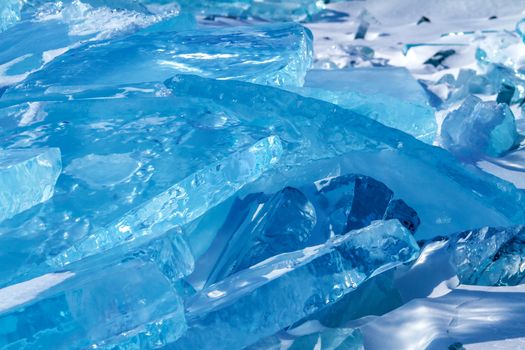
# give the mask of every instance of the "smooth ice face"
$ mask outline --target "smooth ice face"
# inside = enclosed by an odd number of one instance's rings
[[[91,85],[129,84],[143,82],[162,81],[178,73],[191,73],[213,78],[243,80],[255,83],[282,86],[293,86],[302,85],[306,71],[310,67],[312,59],[312,36],[308,29],[293,23],[205,29],[180,32],[157,32],[86,44],[78,48],[70,50],[49,64],[42,70],[33,74],[18,86],[6,92],[2,99],[31,99],[44,93],[73,93]]]
[[[491,228],[487,227],[480,229],[468,231],[451,236],[449,246],[452,262],[456,269],[461,282],[465,284],[488,285],[518,285],[525,276],[524,266],[525,262],[525,226],[519,226],[506,228]]]
[[[56,182],[62,170],[60,149],[56,148],[43,148],[41,149],[20,149],[0,150],[0,222],[26,210],[38,204],[46,201],[52,197],[54,192]]]
[[[20,12],[22,5],[22,1],[18,0],[5,0],[0,3],[0,32],[1,32],[12,26],[20,20]]]
[[[0,111],[0,120],[6,122],[1,142],[7,147],[25,147],[38,148],[46,145],[64,148],[63,161],[65,170],[57,185],[54,197],[43,205],[16,218],[4,222],[0,227],[0,244],[14,248],[12,252],[0,251],[0,281],[4,282],[12,279],[17,270],[19,274],[35,270],[34,266],[51,265],[55,268],[118,245],[136,244],[138,240],[150,240],[175,227],[190,222],[234,194],[239,189],[273,167],[281,155],[283,146],[278,137],[272,137],[269,130],[260,130],[251,136],[244,134],[235,115],[217,106],[168,96],[164,98],[133,98],[24,104]],[[34,119],[26,118],[25,126],[18,126],[28,111]]]
[[[206,288],[197,294],[186,303],[189,329],[185,335],[170,348],[175,349],[240,349],[270,335],[323,308],[334,303],[345,295],[353,291],[368,278],[416,258],[419,253],[419,249],[411,234],[396,220],[375,222],[366,228],[333,238],[323,244],[295,252],[278,255],[229,277],[222,281]]]
[[[484,102],[480,99],[474,96],[469,96],[458,109],[453,111],[447,115],[442,124],[441,131],[440,142],[442,146],[458,156],[462,158],[478,158],[484,154],[496,157],[500,156],[518,144],[518,135],[514,116],[508,105],[503,103],[499,104],[495,102]]]
[[[287,187],[271,196],[260,194],[253,194],[242,200],[238,200],[232,206],[226,222],[219,230],[228,240],[213,268],[207,281],[207,285],[217,282],[231,275],[276,255],[302,249],[323,243],[331,237],[370,225],[373,220],[397,219],[414,234],[419,224],[418,214],[401,200],[392,200],[393,192],[383,184],[369,177],[350,174],[343,176],[319,180],[313,184],[300,189]],[[210,256],[202,258],[211,263]]]
[[[153,198],[118,218],[107,227],[98,229],[49,261],[50,264],[59,267],[95,254],[100,253],[130,241],[157,237],[170,230],[184,225],[199,217],[209,210],[233,195],[245,185],[256,180],[277,162],[282,152],[282,146],[279,138],[269,137],[259,141],[246,150],[236,153],[221,161],[203,168],[192,174]]]
[[[165,277],[151,261],[139,259],[132,259],[109,266],[93,267],[75,272],[70,271],[48,274],[17,284],[0,289],[0,346],[4,349],[39,348],[68,349],[84,349],[96,345],[98,349],[128,349],[132,348],[151,349],[176,340],[186,330],[186,324],[182,300]]]
[[[111,38],[142,31],[153,31],[190,29],[195,26],[195,20],[189,16],[181,15],[177,12],[159,13],[144,12],[137,8],[125,9],[118,4],[107,2],[92,5],[78,1],[50,2],[36,1],[24,3],[24,18],[16,25],[0,34],[0,86],[12,85],[22,80],[29,74],[34,72],[69,50],[83,43]]]
[[[449,234],[485,225],[506,226],[525,222],[525,197],[513,185],[473,168],[462,165],[447,151],[423,143],[400,131],[388,128],[370,119],[326,102],[303,97],[275,88],[233,81],[214,81],[194,76],[180,75],[166,83],[175,95],[183,97],[195,96],[218,104],[239,116],[244,116],[268,126],[285,142],[285,152],[279,165],[280,175],[262,179],[248,189],[251,193],[259,191],[278,191],[286,185],[296,187],[302,184],[315,181],[330,174],[335,175],[351,173],[364,174],[382,182],[416,211],[422,222],[415,236],[419,239],[431,238],[438,232]]]
[[[398,68],[384,67],[380,68],[364,68],[340,70],[312,70],[307,73],[304,87],[291,89],[299,94],[324,100],[338,105],[378,121],[386,125],[406,132],[423,141],[431,144],[434,140],[437,127],[433,110],[429,105],[423,89],[406,69]]]
[[[217,282],[234,273],[247,268],[275,255],[300,249],[308,246],[314,227],[317,222],[316,211],[313,205],[301,191],[295,188],[287,187],[271,196],[263,199],[255,194],[241,202],[246,202],[244,211],[238,210],[240,205],[233,205],[228,217],[237,216],[240,223],[236,225],[232,220],[227,220],[221,231],[233,230],[228,235],[228,241],[216,262],[207,281],[208,285]]]

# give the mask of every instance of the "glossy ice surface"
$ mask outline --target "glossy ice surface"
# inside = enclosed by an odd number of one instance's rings
[[[525,227],[521,226],[503,228],[492,228],[488,227],[460,233],[451,238],[450,245],[452,260],[458,271],[458,275],[463,283],[485,285],[515,285],[520,283],[525,276],[523,269],[525,245]]]
[[[107,349],[154,348],[177,339],[185,331],[185,321],[182,300],[169,282],[153,263],[139,259],[134,259],[101,268],[91,268],[74,272],[69,271],[44,275],[24,282],[0,289],[2,300],[0,307],[0,346],[4,349],[39,348],[70,349],[80,349],[96,345]]]
[[[519,348],[524,340],[525,216],[525,158],[525,88],[523,0],[442,0],[438,1],[398,0],[341,1],[337,0],[0,0],[0,350],[149,350],[158,349],[297,350],[456,349]]]
[[[312,70],[307,73],[304,87],[293,90],[305,96],[321,99],[338,105],[378,121],[386,125],[403,131],[423,141],[431,144],[434,140],[437,128],[433,110],[428,103],[427,98],[422,88],[406,69],[390,67],[380,67],[378,68],[359,68],[334,71]]]
[[[0,150],[0,222],[28,209],[51,198],[53,195],[55,184],[62,170],[61,156],[60,149],[56,148],[44,148],[40,149],[22,149]]]
[[[392,200],[393,192],[383,184],[369,177],[350,174],[321,180],[300,189],[287,187],[271,196],[253,195],[235,203],[230,210],[229,216],[241,221],[237,224],[226,223],[221,229],[222,234],[228,234],[228,243],[221,252],[220,257],[215,263],[207,281],[208,285],[219,281],[232,274],[250,267],[273,256],[321,244],[334,235],[341,235],[351,230],[367,227],[374,220],[397,219],[414,234],[420,222],[416,212],[400,200]]]
[[[455,233],[487,221],[487,225],[497,226],[522,223],[525,218],[523,193],[510,184],[470,167],[463,167],[449,152],[426,144],[402,132],[385,126],[373,120],[323,101],[303,97],[271,87],[255,85],[233,81],[215,81],[195,76],[180,75],[165,83],[175,95],[183,97],[196,96],[216,103],[238,115],[249,113],[250,118],[270,124],[272,129],[285,143],[285,155],[279,164],[290,167],[283,170],[280,177],[276,176],[260,185],[278,190],[283,182],[288,184],[312,182],[323,177],[319,174],[336,173],[366,174],[388,186],[394,193],[409,204],[417,213],[422,222],[415,237],[428,238],[435,236],[436,229],[442,234]],[[461,209],[454,203],[462,203]],[[282,118],[285,114],[292,118]]]
[[[20,18],[20,11],[22,4],[20,0],[4,0],[0,5],[0,32],[14,25]]]
[[[516,128],[515,116],[506,103],[487,102],[483,102],[478,98],[474,96],[469,96],[458,109],[453,111],[446,116],[441,127],[441,144],[455,154],[464,158],[475,158],[485,154],[496,157],[500,156],[507,152],[518,144],[519,137]]]
[[[175,349],[186,349],[193,346],[205,349],[229,349],[233,347],[240,348],[252,344],[258,339],[266,337],[316,311],[336,302],[346,294],[351,292],[370,277],[416,258],[420,251],[411,234],[396,220],[376,222],[364,229],[353,231],[329,240],[325,243],[294,252],[278,255],[242,271],[206,288],[187,301],[188,332],[170,348]],[[283,305],[287,305],[284,313]]]
[[[163,30],[94,42],[69,50],[37,72],[31,75],[22,83],[8,90],[3,97],[4,101],[40,98],[47,93],[59,93],[66,95],[92,87],[162,81],[178,73],[188,73],[221,79],[238,79],[260,84],[267,84],[281,86],[296,86],[302,84],[307,70],[311,65],[312,47],[312,35],[306,28],[294,23],[256,25],[254,26],[204,29],[176,32]]]

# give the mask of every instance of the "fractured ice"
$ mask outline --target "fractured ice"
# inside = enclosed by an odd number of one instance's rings
[[[426,95],[419,84],[412,77],[406,69],[390,67],[381,67],[379,68],[360,68],[340,70],[312,70],[307,73],[304,87],[291,89],[303,95],[321,99],[336,104],[376,120],[388,126],[402,130],[427,143],[433,142],[437,128],[433,110],[428,104]]]
[[[507,104],[494,102],[484,102],[480,99],[474,96],[469,96],[458,109],[453,111],[447,115],[442,124],[440,140],[442,145],[453,153],[463,158],[474,158],[479,157],[484,154],[491,156],[497,157],[502,155],[518,144],[518,135],[514,116]]]
[[[371,0],[332,5],[340,0],[61,0],[0,0],[0,348],[5,350],[54,349],[148,350],[153,349],[352,350],[438,346],[458,348],[478,340],[478,326],[461,333],[466,307],[478,292],[502,287],[460,286],[467,284],[502,286],[504,302],[519,299],[525,277],[525,191],[480,170],[487,162],[500,170],[522,174],[525,89],[523,0],[514,0],[497,7],[494,0],[429,3]],[[502,316],[498,305],[490,306],[490,327],[523,322],[518,312]],[[398,317],[415,305],[417,310],[404,324]],[[469,311],[468,325],[487,321]],[[429,302],[419,299],[431,295],[434,312],[421,312]],[[521,291],[507,300],[506,289]],[[521,329],[503,338],[524,336]],[[462,11],[476,17],[463,22]],[[388,319],[394,327],[380,326]]]
[[[312,58],[312,36],[308,29],[293,23],[223,28],[201,29],[193,31],[169,32],[161,31],[93,42],[70,50],[27,78],[24,82],[5,93],[1,100],[17,99],[25,101],[49,92],[59,92],[65,95],[82,90],[89,86],[117,85],[144,82],[161,81],[170,77],[177,73],[189,73],[221,79],[238,79],[256,83],[283,86],[295,86],[303,83],[306,70],[310,67]]]
[[[85,42],[106,39],[135,32],[145,27],[158,30],[167,29],[174,30],[189,29],[195,26],[194,20],[185,16],[180,16],[175,13],[163,13],[157,14],[110,8],[111,3],[99,4],[95,7],[79,1],[69,1],[52,3],[40,1],[31,1],[24,3],[25,17],[20,23],[0,34],[0,86],[15,84],[65,52]]]
[[[5,0],[0,3],[0,32],[14,25],[20,18],[20,12],[22,5],[21,0]]]
[[[198,293],[187,302],[188,330],[170,349],[186,349],[190,347],[196,347],[204,349],[221,349],[242,348],[274,333],[288,325],[333,303],[354,290],[370,277],[416,258],[419,250],[411,234],[396,220],[374,222],[368,227],[335,237],[323,244],[275,256],[212,285]]]
[[[251,119],[270,126],[286,145],[284,155],[279,163],[279,167],[283,166],[281,175],[260,184],[268,190],[276,191],[282,188],[282,182],[294,187],[294,182],[313,182],[330,173],[336,174],[347,173],[365,174],[385,184],[416,211],[421,221],[417,235],[418,239],[434,237],[437,226],[442,234],[457,232],[481,225],[504,226],[521,223],[525,218],[523,194],[508,183],[474,169],[462,167],[447,151],[423,143],[404,133],[387,127],[371,119],[323,101],[302,97],[276,88],[234,81],[211,80],[196,76],[180,75],[166,82],[175,95],[188,98],[192,96],[211,101],[237,115],[248,114]],[[460,209],[455,203],[463,203]],[[281,117],[287,114],[291,119]]]
[[[53,196],[56,181],[59,176],[62,169],[60,148],[43,148],[41,149],[20,149],[0,150],[0,222],[13,216],[49,199]]]
[[[368,226],[373,220],[397,219],[414,234],[420,222],[416,212],[400,200],[392,200],[393,192],[383,184],[369,177],[356,175],[346,175],[320,180],[313,184],[300,189],[287,187],[271,196],[261,194],[249,196],[233,205],[229,215],[237,216],[238,224],[232,224],[231,219],[221,229],[224,235],[228,230],[228,243],[224,248],[208,279],[207,284],[215,283],[234,273],[247,268],[276,255],[301,249],[323,243],[334,235],[340,235],[352,230]],[[242,212],[238,207],[243,207]]]
[[[507,228],[495,227],[485,227],[480,229],[463,232],[451,237],[450,246],[452,260],[457,269],[458,275],[462,283],[484,285],[517,285],[525,278],[525,272],[523,268],[525,261],[525,226],[516,226]]]
[[[169,282],[153,263],[139,259],[134,259],[97,269],[88,269],[77,272],[63,272],[44,275],[25,282],[0,289],[2,300],[0,304],[0,346],[4,349],[36,348],[77,349],[90,347],[111,349],[154,348],[176,340],[186,329],[182,300]]]

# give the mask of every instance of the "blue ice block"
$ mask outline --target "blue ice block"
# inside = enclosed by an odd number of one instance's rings
[[[94,4],[90,5],[84,2],[76,1],[52,2],[30,1],[24,3],[24,18],[16,25],[0,34],[0,64],[3,68],[0,78],[0,86],[12,85],[22,80],[29,74],[41,68],[65,52],[84,43],[112,38],[134,33],[140,30],[147,31],[167,31],[187,30],[195,27],[195,20],[187,14],[171,13],[153,13],[135,8],[131,9],[125,9],[109,2]]]
[[[362,68],[339,70],[312,70],[307,73],[304,88],[292,88],[292,90],[302,95],[321,99],[335,104],[371,118],[391,127],[404,131],[423,141],[431,144],[434,140],[437,128],[433,110],[428,103],[427,98],[422,88],[406,69],[393,67],[383,67],[379,68]]]
[[[313,15],[321,11],[325,8],[325,1],[305,0],[209,0],[202,1],[182,0],[177,0],[183,10],[188,10],[202,15],[211,16],[218,15],[232,17],[243,17],[250,16],[270,21],[299,21],[308,19]]]
[[[312,61],[312,35],[309,30],[296,23],[285,23],[221,28],[209,28],[179,32],[156,32],[94,42],[70,50],[51,62],[42,70],[34,73],[23,82],[5,93],[1,100],[18,99],[25,100],[48,93],[59,92],[65,95],[82,90],[89,86],[101,86],[115,84],[127,84],[165,80],[177,73],[190,73],[220,79],[237,79],[256,83],[283,86],[294,86],[303,84],[305,74]]]
[[[299,251],[278,255],[229,277],[199,292],[186,303],[188,324],[188,332],[168,349],[241,349],[275,333],[279,330],[335,302],[352,291],[369,278],[404,263],[411,261],[417,257],[419,249],[411,234],[396,220],[375,222],[364,229],[353,231],[345,235],[336,237],[323,244]]]
[[[277,137],[271,137],[271,130],[262,130],[252,135],[245,135],[237,126],[239,122],[235,116],[215,105],[200,104],[190,100],[167,96],[159,98],[98,99],[94,100],[24,104],[0,111],[0,120],[15,120],[33,107],[35,117],[24,126],[6,123],[5,133],[0,136],[1,143],[9,148],[20,146],[38,148],[44,145],[63,147],[63,163],[65,169],[57,185],[54,197],[42,205],[0,225],[0,245],[11,248],[0,252],[0,282],[12,280],[13,275],[35,270],[34,266],[51,264],[56,267],[121,243],[132,244],[158,236],[176,226],[189,222],[229,197],[238,189],[273,167],[282,150],[282,145]],[[190,191],[184,194],[176,189]]]
[[[229,231],[228,240],[217,261],[206,258],[213,266],[207,281],[208,285],[217,282],[234,273],[240,271],[278,254],[289,252],[324,243],[332,236],[343,234],[351,230],[365,227],[375,220],[382,220],[383,218],[400,220],[404,226],[415,232],[419,224],[417,213],[400,200],[391,201],[394,193],[383,184],[369,177],[351,174],[320,180],[311,185],[306,185],[301,190],[291,187],[287,187],[268,198],[260,194],[253,194],[242,200],[244,208],[240,209],[237,203],[233,205],[228,215],[229,219],[219,230],[223,235]]]
[[[105,251],[130,241],[145,239],[151,239],[177,227],[181,227],[204,214],[208,210],[214,207],[233,195],[245,185],[257,179],[277,162],[282,152],[281,140],[277,137],[269,137],[259,141],[246,150],[234,154],[223,160],[205,167],[185,178],[176,184],[120,217],[107,227],[98,229],[49,261],[51,265],[62,266]]]
[[[21,0],[5,0],[0,3],[0,32],[1,32],[12,26],[20,20],[21,16],[20,12],[23,4]]]
[[[463,159],[476,159],[485,155],[497,157],[502,155],[518,144],[519,137],[517,132],[515,119],[512,112],[507,104],[493,102],[485,102],[471,94],[462,104],[459,108],[449,113],[444,120],[441,129],[440,141],[441,145]]]
[[[449,248],[451,255],[451,260],[456,269],[461,282],[465,284],[490,285],[518,285],[525,277],[525,272],[523,268],[525,261],[525,226],[515,226],[513,227],[488,227],[462,232],[450,237]]]
[[[285,147],[284,155],[279,164],[280,176],[274,176],[251,186],[250,192],[265,191],[278,191],[286,185],[295,187],[318,180],[331,174],[357,173],[369,176],[383,183],[415,210],[422,222],[415,236],[419,239],[431,238],[438,232],[449,234],[481,226],[508,226],[525,222],[525,198],[523,193],[507,182],[460,163],[447,151],[425,144],[402,132],[385,126],[373,120],[326,102],[301,96],[271,87],[232,81],[216,81],[189,75],[179,75],[166,83],[176,96],[200,98],[220,105],[235,114],[268,126],[283,140]]]
[[[52,197],[54,192],[56,182],[62,170],[61,156],[60,149],[56,148],[43,148],[39,149],[20,149],[0,150],[0,222],[26,210],[38,204],[46,201]]]
[[[66,271],[48,274],[17,284],[0,289],[0,347],[7,350],[22,349],[62,349],[67,350],[92,348],[103,349],[153,349],[174,341],[186,330],[183,302],[172,285],[151,261],[138,258],[127,260],[108,266],[96,266],[77,271]]]

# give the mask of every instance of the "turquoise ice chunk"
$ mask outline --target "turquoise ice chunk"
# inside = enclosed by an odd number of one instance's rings
[[[177,73],[190,73],[214,78],[243,80],[255,83],[288,86],[302,85],[306,71],[310,67],[312,60],[312,35],[309,30],[296,23],[284,23],[222,28],[210,28],[178,32],[157,32],[137,35],[91,43],[70,50],[51,62],[42,70],[34,73],[21,84],[5,93],[1,100],[20,99],[24,101],[43,94],[60,92],[65,95],[84,89],[88,86],[101,86],[115,84],[127,84],[165,80]]]
[[[46,201],[52,197],[54,192],[55,184],[62,170],[61,157],[60,149],[56,148],[43,148],[39,149],[20,149],[0,150],[0,222],[26,210],[38,204]]]
[[[386,125],[403,131],[423,141],[431,144],[434,140],[437,128],[434,111],[427,101],[424,90],[405,68],[382,67],[380,68],[362,68],[338,70],[312,70],[307,73],[304,88],[293,88],[292,90],[302,95],[321,99],[338,105],[378,121]]]
[[[301,249],[323,243],[331,236],[343,234],[351,230],[366,227],[374,220],[391,219],[399,219],[411,232],[415,232],[419,224],[417,213],[400,200],[392,200],[393,192],[383,184],[369,177],[351,174],[323,179],[298,189],[293,187],[287,187],[269,197],[262,194],[252,194],[232,205],[228,218],[219,231],[223,234],[229,231],[227,242],[213,268],[207,281],[208,285],[217,282],[234,273],[247,268],[276,255]],[[205,258],[210,265],[210,257]]]
[[[383,183],[415,210],[422,222],[415,236],[419,239],[431,238],[438,232],[449,234],[482,226],[508,226],[525,222],[525,198],[522,192],[509,183],[458,162],[449,152],[426,144],[402,132],[385,126],[373,120],[326,102],[301,96],[271,87],[232,81],[217,81],[189,75],[179,75],[166,82],[176,96],[189,98],[191,96],[215,102],[231,112],[267,126],[284,141],[285,151],[279,165],[281,176],[275,176],[253,185],[250,192],[262,191],[272,192],[283,188],[283,184],[295,187],[305,183],[311,183],[328,174],[354,173],[367,175]]]
[[[233,114],[217,105],[169,96],[148,98],[133,95],[133,98],[97,99],[82,101],[26,103],[0,110],[0,123],[5,131],[0,137],[1,143],[6,147],[27,147],[36,148],[51,146],[63,148],[62,158],[65,169],[57,184],[55,194],[51,200],[0,225],[0,245],[8,248],[0,251],[0,285],[18,275],[37,270],[36,266],[52,268],[46,264],[51,262],[55,269],[64,258],[53,258],[67,251],[74,260],[90,253],[74,248],[94,243],[93,252],[101,252],[103,247],[92,240],[96,236],[105,241],[104,248],[120,242],[127,246],[136,244],[142,234],[147,234],[142,240],[149,240],[183,222],[189,222],[229,197],[235,189],[246,185],[247,181],[274,167],[282,146],[277,137],[271,137],[271,130],[260,129],[251,135],[245,134],[239,126],[240,120]],[[172,187],[177,184],[184,185],[187,190],[196,189],[194,200],[187,197],[169,202]],[[122,234],[116,225],[125,218],[134,234]],[[152,221],[161,220],[149,228],[133,219]],[[219,183],[216,174],[231,183]],[[111,233],[118,235],[111,244]],[[191,184],[192,175],[197,177],[195,184]],[[24,126],[18,126],[26,114]],[[137,238],[122,242],[121,238]],[[185,211],[179,206],[188,204]],[[157,211],[163,202],[167,204]]]
[[[313,0],[283,0],[279,1],[273,0],[209,0],[203,1],[177,0],[183,10],[188,10],[203,15],[211,16],[215,15],[228,16],[251,16],[272,21],[288,21],[293,20],[297,21],[304,20],[321,11],[325,8],[325,2]]]
[[[137,32],[147,32],[187,30],[196,27],[196,22],[192,15],[175,12],[166,12],[152,13],[141,6],[139,8],[127,9],[110,2],[89,4],[85,2],[75,1],[53,2],[32,1],[24,3],[24,18],[16,25],[0,34],[0,64],[3,68],[0,78],[0,86],[13,85],[24,79],[27,75],[41,68],[65,52],[84,43],[107,39]]]
[[[462,104],[459,108],[449,113],[445,118],[441,128],[440,143],[444,147],[463,159],[476,159],[484,155],[497,157],[502,155],[518,144],[519,136],[517,132],[515,119],[513,114],[508,105],[503,103],[499,104],[493,101],[483,101],[477,97],[470,95]]]
[[[525,277],[525,272],[523,268],[525,261],[525,226],[515,226],[513,227],[488,227],[462,232],[450,237],[449,248],[451,255],[451,260],[456,269],[461,282],[465,284],[488,285],[518,285]]]
[[[234,273],[247,268],[275,255],[302,249],[309,245],[310,239],[317,221],[317,215],[314,206],[310,201],[299,189],[287,187],[270,197],[262,200],[261,195],[253,195],[245,199],[241,209],[239,204],[233,205],[228,217],[233,218],[226,221],[222,229],[224,231],[231,230],[226,245],[222,251],[219,258],[213,265],[207,284],[217,282]],[[240,219],[240,224],[235,223]],[[323,242],[328,238],[324,237]]]
[[[78,271],[66,271],[48,274],[17,284],[0,289],[0,347],[7,350],[22,349],[62,349],[66,350],[91,348],[104,349],[152,349],[174,341],[186,330],[183,302],[172,285],[150,260],[136,259],[126,260],[113,265],[93,267]]]
[[[229,277],[203,290],[187,301],[186,305],[189,330],[169,349],[241,349],[275,333],[314,312],[334,303],[345,295],[355,290],[358,286],[369,278],[404,263],[411,261],[417,257],[419,249],[411,234],[396,220],[375,222],[369,226],[332,239],[323,244],[299,251],[278,255]]]
[[[282,151],[281,139],[272,136],[259,141],[246,150],[235,153],[223,160],[205,167],[192,174],[153,198],[125,214],[107,227],[98,230],[76,243],[64,252],[53,258],[49,263],[56,266],[62,266],[129,242],[145,238],[150,239],[158,236],[170,230],[188,223],[197,218],[229,197],[233,195],[245,185],[256,180],[266,171],[279,161]]]
[[[21,19],[21,15],[20,11],[22,7],[22,0],[3,0],[0,4],[0,32],[1,32],[12,26]]]

